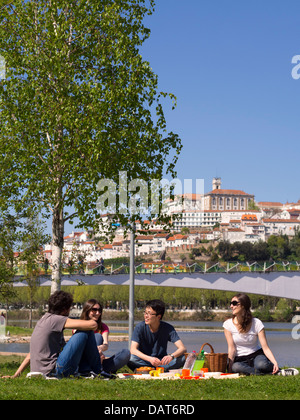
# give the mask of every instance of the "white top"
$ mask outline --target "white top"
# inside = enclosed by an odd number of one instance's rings
[[[252,323],[250,330],[246,333],[240,333],[237,328],[234,324],[233,319],[229,319],[224,322],[223,325],[224,328],[232,333],[233,340],[235,344],[236,348],[236,356],[245,356],[255,352],[261,348],[258,338],[258,334],[264,327],[263,323],[257,318],[253,318]]]

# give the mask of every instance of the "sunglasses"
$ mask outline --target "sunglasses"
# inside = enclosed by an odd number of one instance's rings
[[[100,308],[91,308],[90,311],[94,313],[98,313],[97,312],[101,313],[101,312]]]
[[[231,305],[234,306],[238,306],[240,303],[237,301],[231,301],[230,303],[230,307]]]

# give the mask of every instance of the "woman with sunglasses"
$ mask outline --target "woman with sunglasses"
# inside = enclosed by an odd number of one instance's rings
[[[109,336],[109,328],[106,324],[102,322],[102,314],[103,308],[99,301],[95,299],[91,299],[84,303],[80,319],[85,320],[92,320],[97,322],[97,329],[94,331],[95,335],[96,344],[97,344],[102,364],[104,371],[114,373],[122,367],[126,365],[130,358],[130,353],[128,349],[124,349],[117,353],[113,356],[108,358],[105,357],[104,352],[108,350],[109,344],[108,338]]]
[[[277,362],[273,354],[268,345],[263,324],[259,319],[253,317],[250,310],[251,304],[250,298],[246,294],[240,293],[232,298],[230,305],[232,312],[232,318],[225,321],[223,325],[224,331],[228,346],[229,372],[251,375],[276,374],[280,372]]]
[[[98,348],[101,358],[105,358],[103,352],[108,350],[109,345],[108,340],[109,332],[109,328],[106,324],[102,322],[102,316],[103,308],[101,304],[95,299],[90,299],[83,305],[83,309],[81,314],[80,319],[87,320],[91,319],[97,322],[98,327],[95,331],[95,337]]]

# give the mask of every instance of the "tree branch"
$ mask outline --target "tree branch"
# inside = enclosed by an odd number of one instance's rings
[[[46,132],[46,135],[48,143],[51,149],[53,148],[53,147],[50,136],[48,132]]]
[[[65,218],[64,217],[64,222],[68,221],[69,220],[74,217],[78,216],[78,212],[76,212],[70,215]]]

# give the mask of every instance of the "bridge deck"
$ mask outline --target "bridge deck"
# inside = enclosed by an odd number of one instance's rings
[[[294,299],[300,301],[300,272],[290,272],[273,272],[261,273],[257,272],[211,273],[181,273],[175,274],[171,273],[153,274],[135,274],[135,284],[143,286],[157,286],[197,288],[250,293]],[[129,285],[129,274],[119,274],[105,275],[107,274],[81,275],[62,276],[62,285],[76,285],[80,284],[97,285]],[[51,286],[51,280],[49,276],[40,277],[40,282],[41,286]],[[13,286],[27,286],[25,281],[16,281]]]

